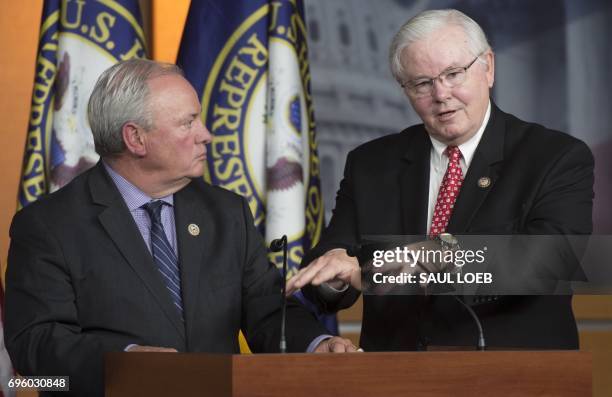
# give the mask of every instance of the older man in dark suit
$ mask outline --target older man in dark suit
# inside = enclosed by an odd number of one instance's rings
[[[456,234],[531,234],[535,235],[590,234],[592,229],[593,160],[589,149],[584,143],[568,135],[526,122],[502,111],[489,99],[494,80],[494,55],[480,26],[467,16],[455,10],[436,10],[421,13],[403,25],[393,40],[390,53],[391,70],[424,123],[362,145],[349,154],[332,219],[319,245],[305,257],[303,269],[289,282],[288,294],[304,286],[304,293],[329,312],[354,304],[361,290],[361,272],[356,258],[347,255],[347,249],[360,244],[364,235],[422,235],[437,236],[445,232]],[[385,296],[365,295],[361,346],[367,350],[410,350],[444,346],[475,346],[478,332],[469,312],[451,297]],[[571,306],[571,295],[498,297],[470,302],[482,322],[489,346],[498,347],[572,349],[578,348],[577,330]]]
[[[280,328],[280,274],[267,260],[265,246],[254,226],[246,200],[228,191],[208,185],[201,180],[210,133],[202,124],[197,94],[176,66],[145,60],[132,60],[113,66],[98,79],[89,102],[89,118],[100,163],[57,192],[19,211],[12,222],[6,286],[6,344],[16,369],[23,375],[48,375],[69,376],[72,394],[86,396],[103,395],[102,353],[112,351],[212,352],[239,353],[238,334],[241,329],[254,352],[278,352]],[[296,301],[288,303],[287,342],[289,351],[355,351],[355,347],[346,339],[325,336],[325,329]]]

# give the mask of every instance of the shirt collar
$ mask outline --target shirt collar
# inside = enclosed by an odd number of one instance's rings
[[[470,139],[459,146],[463,158],[467,167],[470,165],[477,147],[481,139],[490,117],[491,109],[491,102],[489,101],[482,124],[475,135],[470,138]],[[429,136],[432,143],[433,150],[432,154],[435,155],[438,160],[442,159],[443,154],[447,147],[447,145]]]
[[[111,168],[112,167],[102,160],[102,162],[106,170],[117,187],[120,193],[127,205],[130,211],[141,207],[147,203],[155,200],[145,193]],[[173,207],[173,194],[172,194],[160,198],[158,198]]]

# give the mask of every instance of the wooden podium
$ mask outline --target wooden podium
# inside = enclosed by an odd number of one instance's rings
[[[571,351],[474,351],[470,352],[400,352],[394,353],[221,355],[192,353],[109,353],[106,357],[106,397],[163,396],[175,396],[306,397],[340,396],[357,397],[435,396],[592,396],[592,366],[590,353]]]

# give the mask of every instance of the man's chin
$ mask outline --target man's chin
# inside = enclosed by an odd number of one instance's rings
[[[434,133],[429,132],[433,138],[448,145],[457,145],[465,143],[474,134],[466,131],[466,127],[462,127],[457,125],[448,125],[442,126],[438,125],[436,129],[428,130],[429,131],[434,131]]]
[[[202,161],[202,163],[195,166],[187,176],[188,178],[192,179],[202,177],[204,176],[204,164]]]

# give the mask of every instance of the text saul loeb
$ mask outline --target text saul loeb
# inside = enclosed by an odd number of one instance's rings
[[[475,273],[457,271],[467,264],[475,263],[482,264],[485,260],[486,247],[480,250],[429,250],[422,247],[418,249],[413,249],[406,247],[397,247],[392,250],[373,250],[372,267],[380,268],[379,272],[374,272],[372,281],[377,284],[389,283],[394,284],[443,284],[490,284],[493,280],[492,274],[487,272],[479,272]],[[388,274],[401,269],[406,271],[394,274]],[[385,264],[387,268],[382,268]]]

